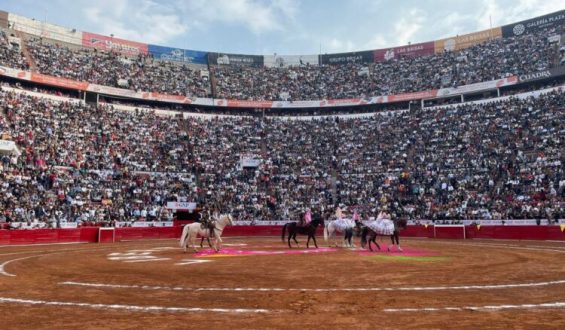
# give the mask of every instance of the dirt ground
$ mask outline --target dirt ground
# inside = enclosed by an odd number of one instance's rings
[[[18,247],[10,246],[0,247],[0,328],[5,329],[172,329],[210,328],[221,329],[447,329],[556,329],[565,329],[565,242],[407,239],[403,241],[404,253],[390,252],[369,253],[351,249],[340,248],[318,253],[285,254],[289,249],[277,238],[226,238],[224,249],[220,254],[202,255],[182,252],[176,240],[142,241],[106,244],[51,245]],[[319,239],[319,246],[328,247]]]

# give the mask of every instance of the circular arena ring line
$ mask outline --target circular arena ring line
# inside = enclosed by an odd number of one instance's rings
[[[493,285],[472,285],[450,286],[411,287],[377,287],[355,288],[252,288],[236,287],[232,288],[206,287],[198,288],[140,285],[94,283],[77,282],[71,281],[60,282],[59,285],[98,288],[121,289],[161,290],[168,291],[229,291],[240,292],[245,291],[268,292],[285,292],[289,291],[312,292],[364,292],[387,291],[429,291],[452,290],[480,290],[503,289],[539,287],[565,284],[565,280],[559,280],[557,281],[552,281],[529,283],[520,283]]]
[[[26,299],[0,297],[0,303],[6,303],[30,305],[40,305],[66,307],[82,307],[107,310],[124,310],[138,312],[202,312],[225,313],[262,313],[281,312],[264,309],[253,309],[235,308],[237,309],[219,308],[183,307],[146,306],[111,304],[97,304],[78,302],[70,302],[50,301]]]
[[[50,250],[38,250],[40,251],[33,250],[14,252],[1,253],[0,257],[7,256],[27,254],[34,254],[34,255],[7,260],[0,264],[0,275],[12,277],[17,276],[6,271],[6,266],[13,262],[34,258],[45,256],[69,253],[89,252],[94,251],[102,251],[115,249],[111,246],[104,246],[106,247],[101,247],[78,249],[72,249]],[[41,244],[42,249],[49,244]],[[85,245],[82,243],[75,243],[83,246]],[[60,246],[58,243],[52,246]],[[24,246],[29,248],[29,245]],[[70,245],[69,243],[64,245]],[[159,249],[158,247],[153,249]]]
[[[530,304],[508,305],[497,305],[475,306],[451,307],[431,308],[433,307],[419,308],[396,308],[398,309],[391,308],[383,309],[382,312],[393,313],[422,312],[430,312],[453,311],[493,311],[513,309],[545,309],[550,308],[554,309],[559,308],[565,308],[565,302],[551,302],[553,303]]]

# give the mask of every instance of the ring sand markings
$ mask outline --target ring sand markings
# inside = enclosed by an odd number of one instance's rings
[[[73,253],[80,252],[91,252],[100,250],[104,250],[115,249],[112,247],[100,247],[96,248],[74,249],[64,249],[53,251],[45,250],[33,251],[27,251],[13,252],[0,254],[0,256],[16,255],[36,253],[43,253],[30,256],[14,259],[6,261],[0,265],[0,275],[6,276],[15,277],[16,275],[9,273],[4,268],[9,264],[15,261],[23,260],[35,257],[47,256],[48,255],[60,254],[69,252]],[[155,247],[151,249],[152,251],[171,250],[178,249],[173,247]],[[42,246],[45,245],[52,245],[50,244],[38,244]],[[145,252],[150,250],[141,250]],[[171,260],[168,257],[166,260]],[[163,257],[162,260],[165,260]],[[108,255],[112,255],[112,253]]]
[[[455,242],[435,241],[428,241],[434,244],[451,245],[455,245],[473,247],[497,247],[510,249],[535,251],[542,252],[552,252],[565,253],[565,250],[559,250],[560,247],[554,248],[551,245],[546,248],[535,248],[532,246],[522,246],[511,244],[484,243],[459,243]]]
[[[212,288],[214,287],[206,288],[174,287],[168,286],[132,285],[109,284],[101,283],[91,283],[67,281],[58,283],[64,285],[102,288],[125,289],[163,290],[166,291],[228,291],[239,292],[246,291],[269,292],[299,291],[314,292],[365,292],[376,291],[429,291],[452,290],[479,290],[502,289],[522,288],[548,286],[565,284],[565,280],[552,281],[531,283],[504,284],[498,285],[476,285],[454,286],[413,287],[396,287],[351,288]]]
[[[197,264],[212,262],[214,260],[198,259],[184,259],[179,262],[174,264],[180,266],[186,265]]]
[[[8,276],[10,277],[14,277],[17,275],[9,273],[5,271],[5,266],[11,263],[11,262],[28,259],[39,256],[43,256],[41,255],[32,255],[34,256],[30,256],[14,259],[10,260],[0,264],[0,275]]]
[[[65,253],[67,251],[59,251],[57,252],[48,253],[42,254],[38,254],[30,256],[24,257],[19,258],[6,261],[4,263],[0,264],[0,275],[8,276],[10,277],[14,277],[17,275],[6,272],[5,267],[9,264],[15,261],[18,261],[32,258],[37,257],[52,255]]]
[[[119,304],[97,304],[74,302],[47,301],[41,300],[21,299],[2,297],[0,297],[0,303],[6,303],[30,305],[44,305],[51,306],[74,307],[82,307],[107,310],[125,310],[137,312],[201,312],[224,313],[267,313],[274,312],[276,311],[265,309],[247,309],[211,308],[189,307],[176,307],[154,306],[121,305]]]
[[[452,307],[426,308],[397,308],[383,309],[384,312],[392,313],[403,312],[431,312],[454,311],[493,311],[511,309],[532,309],[555,308],[565,308],[565,302],[551,302],[553,303],[530,304],[508,305],[497,305],[475,306]]]
[[[170,260],[170,258],[152,258],[154,259],[137,260],[126,260],[123,262],[128,263],[133,263],[148,262],[161,261]]]
[[[172,258],[154,256],[152,252],[159,252],[159,251],[175,249],[171,247],[158,247],[150,249],[143,249],[129,250],[126,252],[117,252],[109,253],[107,257],[108,260],[117,261],[122,261],[128,263],[150,262],[170,260]]]

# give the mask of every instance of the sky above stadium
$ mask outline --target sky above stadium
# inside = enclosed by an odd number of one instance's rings
[[[103,34],[136,41],[188,49],[249,54],[311,54],[344,52],[384,48],[433,40],[467,33],[511,23],[564,9],[565,5],[560,0],[478,0],[466,1],[444,0],[220,0],[47,0],[1,0],[0,6],[2,10],[75,29]]]

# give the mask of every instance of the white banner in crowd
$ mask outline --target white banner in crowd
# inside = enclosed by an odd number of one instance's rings
[[[168,209],[179,210],[194,210],[196,207],[196,203],[194,202],[167,202],[167,207]]]
[[[156,221],[122,221],[120,222],[116,222],[115,225],[116,228],[128,227],[139,228],[164,227],[173,227],[173,224],[174,225],[172,221],[162,221],[164,222]]]
[[[467,226],[472,225],[501,226],[499,225],[527,226],[538,225],[538,220],[534,219],[508,219],[504,220],[440,220],[436,220],[435,222],[431,220],[409,220],[407,225],[431,225],[438,224],[436,225],[449,224],[462,224]],[[543,219],[539,220],[539,225],[550,225],[547,219]],[[552,224],[565,224],[565,220],[562,219],[551,223]]]
[[[267,55],[263,56],[264,60],[264,66],[269,67],[280,67],[278,68],[293,66],[308,66],[306,65],[315,66],[319,65],[319,55]]]

